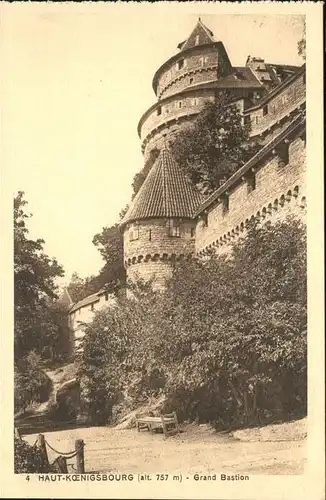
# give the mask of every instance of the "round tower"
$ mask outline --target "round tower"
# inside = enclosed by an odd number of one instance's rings
[[[158,101],[146,111],[141,118],[138,125],[138,133],[141,140],[141,147],[146,160],[151,149],[155,147],[160,150],[165,141],[183,127],[189,126],[207,101],[214,101],[217,93],[222,90],[231,90],[236,95],[244,97],[253,92],[263,92],[264,88],[249,68],[233,68],[222,41],[216,41],[213,34],[202,22],[200,18],[189,37],[178,45],[179,52],[164,63],[156,72],[153,79],[153,89]]]
[[[174,160],[169,150],[163,149],[150,171],[146,179],[121,223],[124,236],[124,261],[128,280],[135,281],[140,278],[145,281],[153,280],[153,288],[160,289],[164,287],[167,279],[171,276],[174,263],[181,259],[191,258],[195,251],[195,232],[196,222],[193,217],[202,200],[202,196],[187,177],[182,169]]]

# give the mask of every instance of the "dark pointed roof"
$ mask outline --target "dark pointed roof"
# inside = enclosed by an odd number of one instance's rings
[[[200,18],[199,18],[197,23],[195,27],[188,38],[188,39],[178,45],[178,48],[182,51],[188,49],[197,45],[202,45],[216,42],[213,34],[202,22]],[[199,41],[196,45],[196,39],[197,35],[199,37]]]
[[[182,168],[177,164],[169,150],[163,149],[160,153],[143,184],[132,203],[121,223],[122,226],[129,222],[151,218],[171,217],[192,218],[194,214],[203,200],[202,195],[191,182]]]

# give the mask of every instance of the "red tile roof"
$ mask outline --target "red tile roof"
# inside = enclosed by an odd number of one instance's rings
[[[188,178],[182,167],[177,164],[169,150],[162,150],[138,193],[121,223],[122,226],[129,222],[151,218],[171,217],[192,218],[198,208],[203,200],[203,198],[201,194]]]

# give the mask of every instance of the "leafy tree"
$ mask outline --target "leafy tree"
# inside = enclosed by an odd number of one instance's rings
[[[136,173],[134,177],[132,186],[133,188],[133,194],[132,198],[136,197],[135,196],[138,192],[146,178],[149,172],[156,160],[160,152],[159,148],[154,147],[150,152],[149,157],[145,163],[143,168],[140,172]]]
[[[47,401],[52,389],[52,380],[47,376],[43,370],[41,359],[35,352],[30,352],[30,353],[16,362],[15,369],[14,394],[15,412],[25,411],[30,404],[35,402],[40,403]]]
[[[302,57],[305,62],[306,58],[306,22],[304,22],[302,38],[298,41],[298,54]]]
[[[67,288],[70,295],[74,303],[75,303],[96,292],[101,288],[101,286],[98,281],[98,275],[93,275],[85,278],[81,278],[75,271],[72,275],[71,280]]]
[[[14,201],[14,282],[15,304],[15,358],[19,359],[34,349],[41,354],[45,338],[50,336],[47,327],[51,327],[53,337],[60,335],[60,329],[58,325],[51,322],[49,306],[57,297],[57,291],[56,278],[64,275],[63,268],[58,264],[57,260],[46,255],[43,250],[44,240],[40,239],[34,240],[28,238],[28,231],[26,222],[31,215],[26,213],[24,209],[27,203],[23,192],[19,192]]]
[[[86,326],[85,347],[80,371],[91,413],[97,417],[110,418],[112,408],[123,396],[129,400],[129,406],[135,407],[150,396],[164,394],[166,398],[165,410],[177,409],[180,418],[198,418],[203,421],[215,421],[219,427],[238,426],[265,422],[269,419],[281,419],[306,414],[306,247],[305,229],[298,221],[290,219],[271,225],[249,227],[246,236],[236,244],[228,257],[212,255],[208,260],[192,260],[176,266],[167,289],[163,292],[152,292],[150,285],[133,287],[131,297],[119,297],[114,308],[97,315],[92,325]]]
[[[123,235],[119,228],[119,224],[114,224],[112,227],[103,227],[101,233],[96,234],[93,239],[93,243],[99,251],[105,263],[98,276],[98,282],[103,286],[108,283],[113,282],[125,282],[125,273],[123,257]]]
[[[177,162],[185,168],[191,180],[207,194],[219,187],[221,181],[225,180],[229,177],[256,153],[261,146],[248,142],[250,128],[250,124],[243,125],[240,110],[231,100],[230,96],[225,92],[220,94],[214,103],[208,102],[190,127],[177,133],[171,145],[172,152]]]
[[[169,288],[170,304],[174,301],[173,329],[167,329],[161,349],[165,357],[176,364],[166,388],[170,395],[181,393],[188,395],[187,411],[197,416],[229,422],[233,419],[238,425],[252,423],[267,413],[284,417],[296,412],[306,412],[306,253],[305,230],[296,220],[290,220],[270,226],[250,228],[246,237],[234,247],[232,258],[212,258],[206,262],[194,262],[176,269]]]

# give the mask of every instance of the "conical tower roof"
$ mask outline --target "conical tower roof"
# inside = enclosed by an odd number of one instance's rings
[[[188,49],[197,45],[202,45],[211,43],[215,43],[216,41],[213,34],[202,22],[200,18],[199,18],[197,23],[195,27],[188,38],[188,39],[178,45],[178,48],[182,51]]]
[[[191,182],[181,167],[177,164],[169,150],[163,149],[151,169],[147,177],[133,201],[121,223],[122,226],[129,222],[151,218],[168,218],[172,217],[187,218],[192,218],[203,200],[202,195]]]

